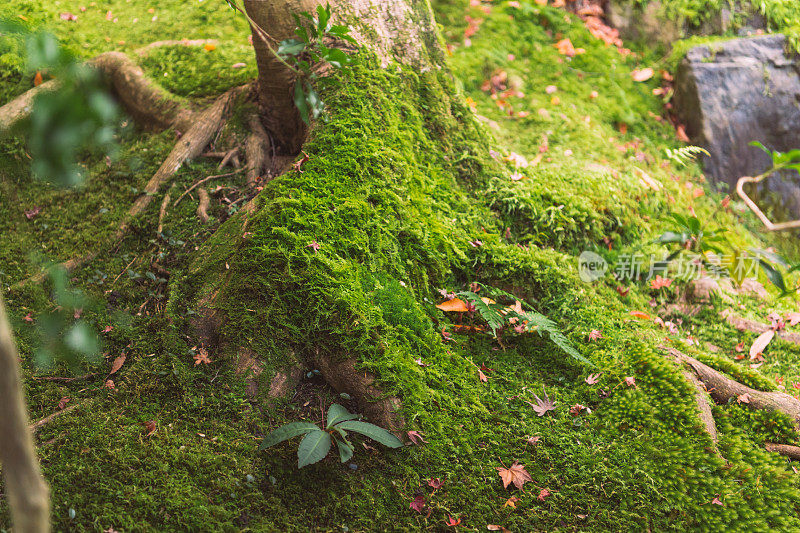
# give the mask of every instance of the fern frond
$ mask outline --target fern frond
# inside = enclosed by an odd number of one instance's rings
[[[576,350],[554,322],[545,316],[535,311],[530,311],[521,313],[514,313],[522,320],[527,321],[527,325],[529,329],[536,329],[542,337],[545,332],[549,334],[550,340],[557,346],[573,358],[586,365],[592,367],[596,366],[592,362],[582,355]]]
[[[690,145],[673,150],[668,148],[665,149],[667,157],[682,166],[686,166],[691,162],[695,161],[697,157],[701,154],[709,156],[711,155],[707,150],[701,147]]]
[[[497,304],[491,304],[484,301],[480,295],[470,291],[463,291],[456,295],[470,302],[492,330],[492,334],[496,337],[496,331],[502,327],[506,319],[500,311],[504,306]]]

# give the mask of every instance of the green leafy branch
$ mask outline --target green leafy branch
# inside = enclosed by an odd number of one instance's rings
[[[336,443],[340,459],[342,463],[351,459],[354,452],[354,447],[348,439],[348,431],[359,433],[390,448],[399,448],[403,446],[402,442],[388,431],[375,425],[358,420],[361,415],[350,413],[342,406],[338,404],[331,404],[326,417],[327,423],[324,429],[320,429],[317,425],[309,422],[293,422],[276,429],[264,438],[260,448],[263,450],[300,435],[305,435],[298,446],[298,468],[319,462],[329,454],[332,444]]]

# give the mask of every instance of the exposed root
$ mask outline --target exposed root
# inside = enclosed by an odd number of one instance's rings
[[[209,219],[208,211],[210,203],[210,199],[207,190],[202,187],[198,189],[199,200],[199,204],[196,212],[198,217],[203,224],[207,223]]]
[[[796,460],[800,460],[800,447],[791,445],[771,443],[765,443],[765,448],[769,451],[777,453]]]
[[[756,321],[736,316],[729,310],[725,310],[721,314],[731,326],[741,331],[748,331],[760,334],[770,329],[770,326]],[[800,344],[800,334],[783,330],[775,332],[777,336],[786,341],[796,344]]]
[[[17,124],[30,116],[32,109],[34,100],[36,96],[42,93],[55,90],[61,85],[57,80],[49,80],[19,96],[6,104],[0,107],[0,132],[11,130]]]
[[[715,401],[720,404],[725,404],[732,400],[742,402],[752,408],[780,412],[790,416],[796,425],[800,424],[800,400],[782,392],[765,392],[750,388],[726,376],[720,372],[673,348],[661,347],[677,360],[691,369]]]
[[[215,39],[196,39],[192,40],[186,39],[181,40],[164,40],[151,43],[136,50],[135,53],[140,56],[144,56],[154,49],[161,47],[174,46],[184,46],[189,47],[211,45],[215,45],[219,42]]]
[[[198,181],[194,184],[188,189],[176,200],[174,205],[176,206],[183,198],[189,194],[196,188],[213,179],[232,176],[241,172],[241,169],[236,171],[224,174],[215,175],[209,176]]]
[[[333,356],[321,354],[318,348],[311,357],[312,367],[319,369],[326,382],[338,392],[350,394],[357,400],[363,412],[370,421],[387,428],[398,434],[405,424],[401,411],[401,401],[395,396],[386,396],[377,384],[375,376],[371,373],[356,368],[356,360],[352,358],[341,360]]]
[[[188,131],[197,120],[201,120],[183,102],[160,87],[146,77],[142,69],[122,52],[106,52],[91,60],[90,64],[101,71],[110,84],[116,96],[130,115],[142,126],[149,129],[163,129],[173,126],[180,131]]]
[[[229,164],[230,164],[238,168],[238,166],[234,164],[238,159],[238,154],[239,148],[235,148],[227,152],[226,152],[222,159],[217,168],[218,171],[222,169]]]
[[[249,124],[251,132],[247,139],[245,148],[247,164],[247,183],[251,186],[257,181],[265,167],[267,159],[267,147],[269,144],[269,138],[260,118],[256,113],[250,116]]]
[[[195,116],[193,124],[176,144],[161,166],[146,185],[143,193],[129,209],[118,229],[114,233],[110,239],[113,243],[121,241],[127,233],[133,219],[146,210],[162,186],[172,178],[185,162],[198,156],[224,124],[231,105],[239,95],[250,89],[249,84],[228,91],[220,97],[208,108]],[[94,259],[98,253],[93,252],[84,256],[71,259],[60,265],[69,272]],[[40,272],[35,275],[12,286],[12,291],[30,282],[42,282],[46,276],[46,272]]]
[[[167,209],[170,201],[170,194],[171,193],[167,192],[164,197],[161,204],[160,208],[158,225],[157,229],[157,233],[160,234],[163,232],[163,224],[167,213]]]

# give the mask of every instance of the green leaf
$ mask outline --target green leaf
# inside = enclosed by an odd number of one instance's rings
[[[353,445],[343,441],[339,439],[336,439],[336,443],[338,448],[339,453],[341,462],[344,463],[351,459],[353,455],[354,449]]]
[[[338,424],[336,428],[357,432],[391,448],[399,448],[404,445],[400,440],[388,431],[373,424],[360,421],[345,421]]]
[[[785,268],[789,268],[788,262],[780,255],[776,253],[772,252],[768,250],[756,248],[750,248],[749,250],[757,256],[763,256],[770,261]]]
[[[294,101],[297,108],[304,123],[310,126],[309,111],[305,94],[301,83],[299,79],[295,86]]]
[[[329,453],[331,445],[331,435],[324,431],[317,429],[306,434],[300,443],[298,450],[298,468],[302,468],[306,466],[320,461]]]
[[[260,450],[263,450],[299,435],[305,434],[319,429],[317,425],[307,422],[293,422],[277,428],[265,437],[260,446]]]
[[[655,241],[662,244],[673,243],[685,243],[689,237],[687,233],[679,233],[671,231],[666,231]]]
[[[325,60],[333,66],[337,68],[342,68],[342,66],[348,64],[351,60],[347,54],[341,50],[336,48],[328,49],[327,53],[323,56]]]
[[[763,259],[759,258],[759,263],[762,269],[770,281],[783,293],[787,292],[783,276],[780,271],[771,266],[768,262]]]
[[[308,105],[308,109],[311,111],[311,115],[315,120],[321,115],[324,110],[324,103],[315,90],[309,85],[307,85],[306,101]]]
[[[761,143],[757,141],[753,141],[748,144],[751,146],[757,147],[768,154],[772,155],[772,152]]]
[[[288,39],[280,42],[277,52],[279,56],[296,56],[300,54],[305,50],[306,44],[304,41],[296,39]]]
[[[360,415],[351,413],[341,405],[333,403],[330,407],[327,414],[327,423],[326,428],[329,429],[340,422],[347,420],[353,420],[358,419]]]
[[[323,34],[327,32],[328,28],[328,23],[330,19],[331,15],[331,9],[329,4],[325,7],[318,5],[317,7],[318,23],[317,27],[319,31],[319,33]]]

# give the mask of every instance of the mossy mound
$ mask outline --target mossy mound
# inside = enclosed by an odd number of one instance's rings
[[[492,4],[489,14],[462,1],[437,4],[446,35],[462,44],[462,16],[485,19],[468,46],[456,46],[450,61],[453,71],[414,72],[407,68],[379,69],[365,53],[347,76],[321,87],[330,117],[315,127],[305,149],[309,161],[265,185],[250,211],[219,202],[208,227],[197,224],[189,198],[170,213],[163,236],[156,236],[157,204],[135,222],[135,231],[112,253],[76,274],[74,282],[104,303],[84,316],[114,329],[105,335],[109,359],[127,354],[113,392],[103,387],[104,374],[88,383],[27,382],[33,417],[49,415],[62,397],[91,402],[45,427],[39,435],[44,471],[53,488],[55,527],[79,530],[374,530],[443,529],[450,515],[476,531],[496,523],[513,530],[796,530],[799,482],[785,460],[762,449],[763,441],[796,439],[784,416],[756,414],[735,405],[716,408],[720,436],[718,456],[699,421],[692,391],[678,368],[659,353],[664,332],[628,313],[649,310],[654,291],[634,282],[625,294],[613,282],[583,283],[577,275],[577,256],[583,249],[606,250],[608,258],[637,249],[665,229],[663,214],[691,211],[724,227],[753,223],[730,210],[718,210],[719,195],[707,188],[697,167],[677,167],[663,150],[677,145],[673,131],[660,120],[661,102],[650,93],[657,82],[635,83],[630,72],[653,56],[628,57],[592,38],[573,15],[531,2]],[[334,358],[356,357],[360,369],[375,372],[384,391],[402,398],[405,422],[424,435],[425,442],[395,452],[358,445],[354,460],[342,466],[334,457],[297,471],[294,443],[258,452],[259,437],[288,420],[318,420],[332,401],[360,406],[329,389],[312,370],[285,399],[253,401],[235,367],[236,347],[251,348],[267,367],[262,383],[292,358],[320,352]],[[140,134],[119,163],[96,162],[84,192],[51,194],[40,215],[28,222],[17,206],[4,201],[0,253],[10,263],[3,285],[25,278],[35,267],[17,256],[40,241],[52,259],[67,259],[94,241],[88,226],[68,227],[96,207],[97,235],[108,232],[169,146],[172,133]],[[506,290],[551,318],[596,369],[582,367],[543,336],[505,332],[498,341],[486,332],[455,330],[455,319],[436,309],[440,290],[465,290],[473,281]],[[789,377],[798,351],[776,342],[776,359],[757,371],[729,356],[736,335],[719,320],[718,308],[686,317],[682,331],[724,348],[719,355],[692,353],[756,387],[772,388],[774,375]],[[195,365],[192,356],[198,343],[189,325],[211,294],[224,316],[224,350],[211,352],[211,365]],[[52,308],[46,288],[32,287],[8,295],[30,378],[35,328],[21,318]],[[213,78],[217,64],[183,48],[163,51],[145,61],[151,74],[203,66],[197,79]],[[510,115],[481,86],[499,70],[524,82],[512,104],[528,116]],[[3,172],[2,188],[29,203],[45,201],[19,164]],[[533,479],[522,491],[504,489],[496,468],[522,462]],[[175,181],[180,188],[215,171],[210,163],[200,161],[183,169]],[[564,36],[587,51],[568,60],[552,45]],[[540,418],[529,404],[545,391],[557,408]],[[215,31],[223,41],[240,42],[232,20],[224,17]],[[190,98],[205,98],[204,85],[185,82],[170,88]],[[506,157],[511,151],[539,164],[517,169]],[[743,246],[761,244],[754,234],[742,230],[732,238]],[[742,312],[761,317],[760,302],[741,298]],[[155,262],[170,273],[168,282],[148,278]],[[218,183],[234,192],[244,187],[237,176]],[[111,320],[117,310],[134,315],[129,325]],[[111,9],[144,11],[148,5],[119,3]],[[663,186],[656,192],[641,179],[642,171]],[[421,495],[431,513],[408,508]],[[111,26],[113,41],[127,38],[120,27]],[[426,483],[433,477],[445,482],[436,492]],[[603,372],[595,385],[584,380],[594,372]],[[7,523],[7,510],[0,500],[0,523]],[[231,76],[213,90],[241,81]],[[181,13],[183,33],[193,27]],[[573,417],[570,406],[589,407]]]

